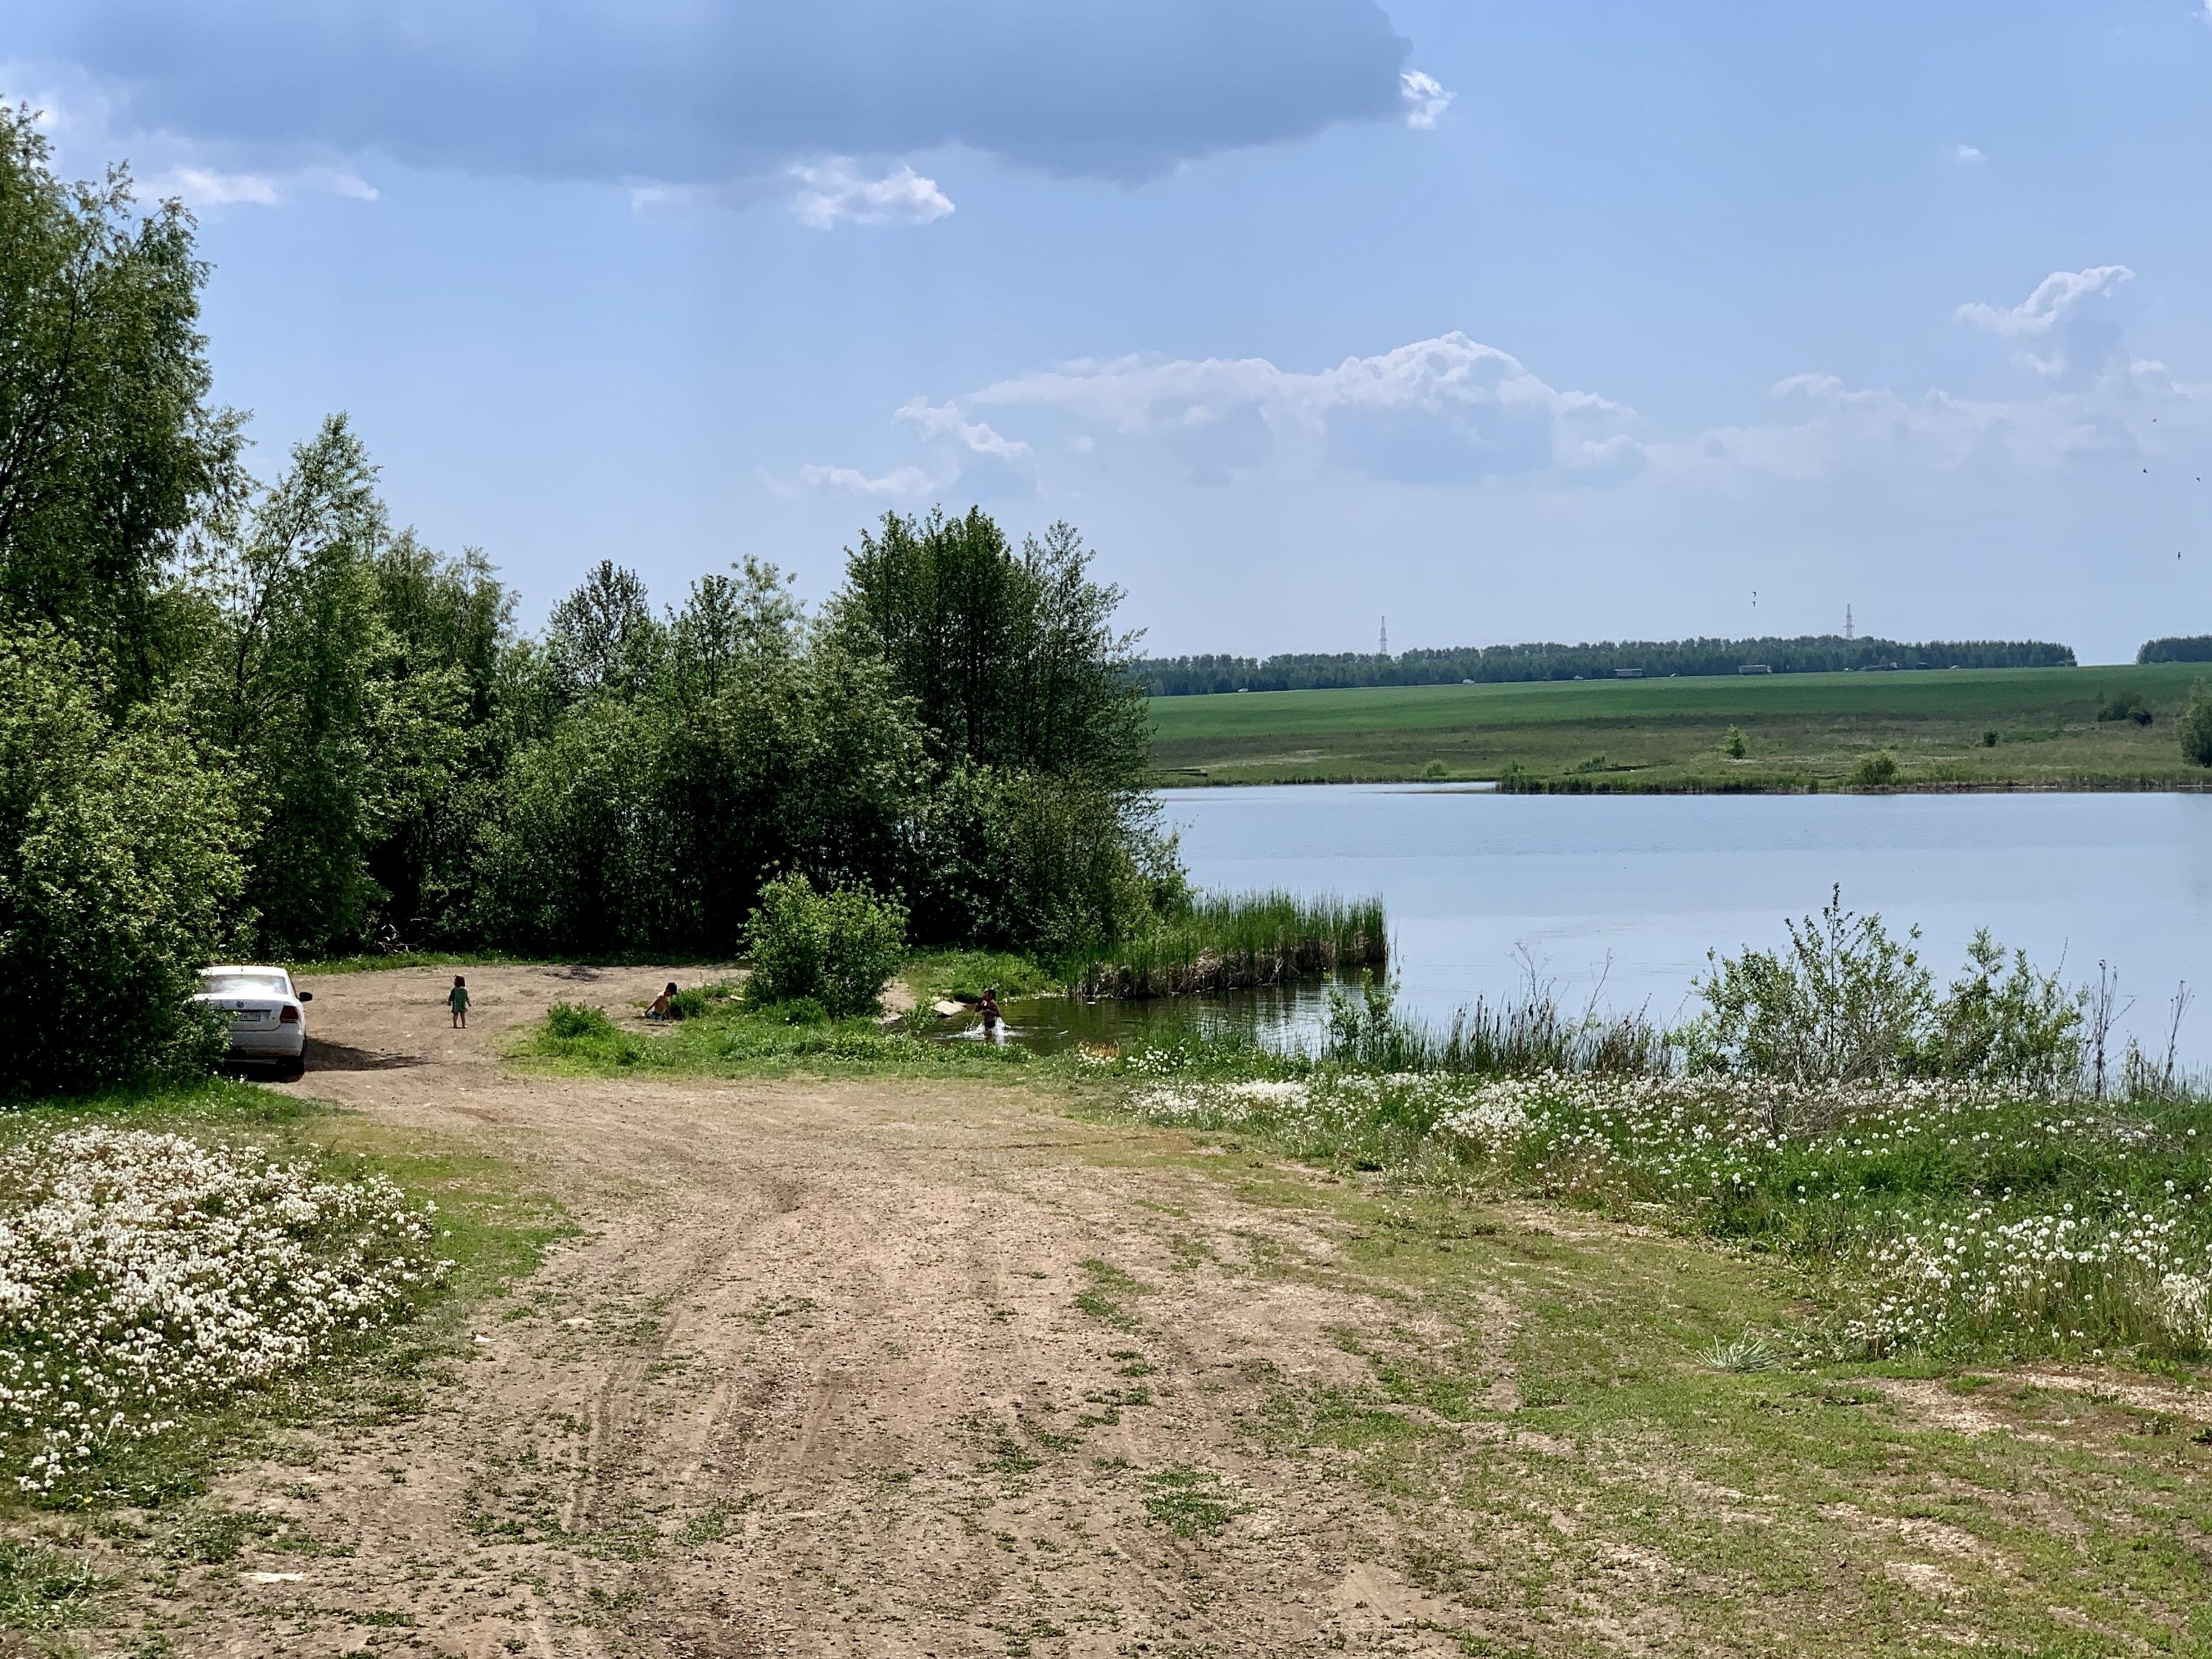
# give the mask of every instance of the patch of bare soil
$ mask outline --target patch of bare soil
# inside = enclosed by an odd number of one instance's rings
[[[302,1458],[239,1471],[221,1496],[319,1539],[326,1553],[277,1555],[250,1546],[235,1561],[185,1573],[155,1610],[177,1654],[339,1655],[367,1650],[468,1656],[952,1655],[1461,1650],[1446,1631],[1507,1637],[1506,1613],[1470,1610],[1397,1577],[1392,1517],[1319,1459],[1269,1456],[1248,1431],[1284,1382],[1354,1382],[1364,1369],[1330,1331],[1386,1329],[1403,1311],[1261,1269],[1289,1252],[1327,1255],[1329,1242],[1178,1173],[1099,1167],[1119,1133],[1057,1116],[1031,1091],[999,1086],[552,1079],[514,1074],[496,1061],[502,1033],[559,1000],[592,1000],[625,1016],[668,978],[695,983],[698,970],[472,969],[471,1029],[452,1030],[441,1000],[451,975],[422,969],[314,981],[313,1068],[298,1088],[395,1126],[485,1139],[565,1202],[585,1231],[477,1324],[473,1352],[423,1414],[387,1428],[307,1436]]]

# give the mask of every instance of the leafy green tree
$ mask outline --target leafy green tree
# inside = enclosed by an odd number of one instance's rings
[[[1090,580],[1091,555],[1073,527],[1060,522],[1015,551],[1000,526],[978,507],[955,520],[936,511],[921,519],[890,514],[849,553],[845,586],[829,607],[831,624],[854,650],[878,655],[889,665],[894,693],[912,700],[936,761],[1085,776],[1110,789],[1138,789],[1148,767],[1149,725],[1144,694],[1133,676],[1135,635],[1115,633],[1111,621],[1121,592]]]
[[[239,489],[239,416],[209,405],[210,374],[197,321],[206,269],[195,255],[191,216],[174,201],[138,214],[126,170],[113,168],[101,183],[65,184],[52,175],[50,148],[27,110],[0,107],[0,619],[52,623],[107,654],[111,695],[125,702],[148,696],[179,651],[176,588],[164,579],[210,515],[219,518]]]
[[[2191,763],[2202,767],[2212,767],[2212,682],[2199,681],[2192,687],[2176,721],[2182,756]]]
[[[392,641],[381,617],[374,560],[388,533],[372,465],[343,415],[293,451],[292,464],[211,566],[208,581],[221,616],[219,643],[202,668],[199,698],[204,730],[244,773],[261,826],[251,855],[247,890],[267,950],[312,953],[355,948],[365,939],[380,894],[368,869],[368,851],[380,836],[394,793],[404,788],[410,769],[450,762],[440,745],[461,689],[449,678],[397,693],[385,672]]]
[[[556,678],[568,699],[577,702],[601,695],[635,696],[653,678],[661,632],[652,614],[643,582],[635,572],[602,560],[575,590],[555,605],[549,617],[547,634],[549,657]]]
[[[112,690],[105,666],[86,650],[46,627],[0,635],[0,1094],[85,1090],[151,1074],[203,1069],[221,1052],[223,1035],[190,1005],[197,970],[228,949],[242,923],[241,813],[231,779],[198,752],[171,708],[148,709],[118,725],[100,709]]]

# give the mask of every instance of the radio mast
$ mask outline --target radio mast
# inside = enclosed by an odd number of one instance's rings
[[[1387,622],[1387,615],[1381,617],[1381,625],[1378,643],[1378,655],[1387,659],[1390,654],[1388,638]]]
[[[1850,606],[1847,603],[1846,612],[1846,621],[1844,636],[1848,642],[1854,639],[1854,623]]]

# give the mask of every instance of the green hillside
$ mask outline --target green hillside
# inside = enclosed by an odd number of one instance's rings
[[[1869,755],[1893,756],[1901,786],[1991,785],[2089,788],[2212,782],[2212,775],[2181,759],[2173,719],[2192,684],[2212,676],[2202,663],[2143,665],[1564,682],[1233,694],[1152,699],[1153,761],[1168,784],[1509,779],[1533,787],[1578,789],[1777,788],[1844,786]],[[2108,700],[2139,696],[2152,712],[2152,725],[2096,718]],[[1731,727],[1741,731],[1745,754],[1735,759],[1726,751]]]

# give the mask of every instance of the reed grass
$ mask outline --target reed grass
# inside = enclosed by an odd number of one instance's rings
[[[1182,911],[1161,917],[1139,933],[1061,964],[1070,994],[1096,1000],[1208,994],[1275,985],[1303,976],[1383,965],[1389,951],[1385,910],[1380,899],[1308,898],[1284,890],[1199,895]]]

